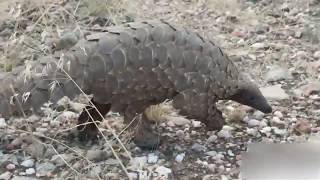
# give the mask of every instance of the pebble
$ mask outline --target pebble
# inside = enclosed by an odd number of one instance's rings
[[[3,180],[9,180],[11,178],[12,174],[11,172],[7,171],[1,174],[0,175],[0,179]]]
[[[35,169],[33,168],[27,168],[29,169],[25,169],[27,170],[25,171],[27,175],[30,175],[35,174]]]
[[[147,159],[148,157],[147,161],[149,164],[153,164],[157,163],[157,162],[159,158],[155,153],[149,153]]]
[[[16,168],[15,164],[9,163],[11,164],[6,165],[6,169],[10,171],[12,171]]]
[[[4,118],[0,118],[0,128],[5,128],[7,126],[6,122]]]
[[[284,117],[283,116],[283,115],[280,111],[276,111],[275,110],[274,115],[280,118]]]
[[[88,160],[97,162],[100,161],[107,159],[109,157],[107,152],[103,150],[88,150],[86,156],[88,159]]]
[[[209,151],[205,153],[205,154],[209,156],[214,157],[218,154],[216,151]]]
[[[285,129],[280,129],[277,127],[272,127],[273,130],[276,135],[278,135],[282,136],[286,134],[287,132],[287,130]]]
[[[191,148],[193,150],[197,152],[202,152],[206,150],[206,147],[200,144],[196,143],[194,143]]]
[[[248,135],[257,136],[258,134],[258,130],[254,128],[247,128],[246,132],[247,132]]]
[[[305,120],[299,120],[295,126],[294,129],[298,134],[307,134],[311,133],[311,129],[312,127],[310,123],[311,122],[309,122]]]
[[[231,132],[227,130],[222,130],[220,131],[219,131],[217,135],[219,135],[217,136],[223,138],[228,139],[232,137],[232,136]]]
[[[289,99],[289,95],[282,89],[280,84],[279,84],[277,85],[276,85],[260,88],[261,92],[267,99],[272,100],[282,100]]]
[[[53,172],[56,168],[56,167],[53,163],[47,162],[43,162],[45,163],[36,164],[36,168],[37,176],[45,176]]]
[[[283,67],[277,66],[273,66],[269,68],[271,69],[266,73],[265,78],[268,82],[278,81],[283,80],[291,79],[292,77],[292,76],[288,69]]]
[[[192,122],[188,119],[181,117],[172,116],[168,116],[167,118],[168,120],[167,124],[172,127],[173,126],[183,126],[191,123]]]
[[[272,130],[270,126],[267,126],[263,128],[259,131],[262,133],[267,135],[268,137],[270,135],[271,131]]]
[[[57,166],[59,167],[67,165],[64,163],[66,162],[68,163],[73,160],[75,158],[70,154],[57,154],[53,156],[52,155],[51,162],[52,162]]]
[[[216,135],[212,135],[207,139],[207,143],[212,143],[216,141],[218,137]]]
[[[192,126],[195,127],[201,127],[201,123],[202,122],[193,120],[192,122]]]
[[[26,167],[24,168],[29,168],[34,166],[34,164],[35,160],[33,159],[26,159],[28,160],[24,160],[21,164],[21,166]]]
[[[255,43],[251,45],[252,48],[259,49],[264,49],[268,47],[265,43]]]
[[[263,112],[259,111],[256,111],[253,113],[253,117],[258,120],[261,120],[264,116],[265,114]]]
[[[141,169],[146,165],[147,161],[147,157],[146,156],[142,156],[140,157],[133,157],[131,161],[130,162],[130,167],[133,169]]]
[[[260,121],[259,121],[255,119],[250,119],[248,122],[248,127],[256,127],[260,125]]]
[[[320,51],[316,51],[313,55],[314,58],[320,59]]]
[[[274,126],[275,126],[279,128],[284,128],[286,124],[285,121],[280,120],[280,118],[276,116],[274,116],[271,120],[271,125]]]
[[[185,156],[185,153],[181,153],[179,154],[175,157],[175,161],[179,163],[181,163],[183,160]]]
[[[171,172],[172,174],[172,170],[168,168],[163,166],[160,166],[156,168],[155,171],[156,172],[157,172],[159,176],[165,177],[168,178],[168,176]]]

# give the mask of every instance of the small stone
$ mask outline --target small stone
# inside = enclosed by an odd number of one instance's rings
[[[259,121],[255,119],[250,119],[248,122],[248,127],[256,127],[260,125],[260,121]]]
[[[174,125],[179,126],[183,126],[191,123],[190,120],[182,117],[169,116],[168,118],[167,116],[168,122],[166,123],[171,123],[171,126],[176,126]]]
[[[255,43],[251,45],[252,48],[259,49],[265,49],[269,47],[264,43]]]
[[[265,114],[263,112],[259,111],[256,111],[253,113],[253,117],[258,120],[261,120],[264,116]]]
[[[271,130],[272,130],[270,126],[267,126],[263,128],[259,131],[262,133],[268,135],[266,136],[270,135]]]
[[[47,176],[47,175],[52,173],[56,168],[57,167],[53,164],[49,162],[43,162],[45,163],[36,164],[36,168],[37,176]]]
[[[274,114],[276,116],[279,118],[282,118],[283,116],[283,114],[279,111],[275,111]]]
[[[209,156],[214,157],[218,154],[216,151],[209,151],[205,153],[205,154]]]
[[[53,156],[52,155],[51,162],[52,162],[57,166],[59,167],[67,165],[64,163],[68,162],[67,163],[71,162],[74,158],[71,154],[57,154]]]
[[[196,143],[192,145],[191,149],[197,152],[202,152],[206,150],[206,147],[200,144]]]
[[[26,167],[24,168],[29,168],[34,166],[34,161],[35,163],[34,159],[26,159],[28,160],[24,160],[21,164],[21,166]]]
[[[296,31],[294,35],[295,38],[301,38],[302,36],[302,32],[300,31]]]
[[[207,143],[212,143],[216,141],[218,137],[216,135],[212,135],[207,139]]]
[[[145,156],[141,156],[143,157],[136,157],[132,158],[132,160],[130,162],[130,167],[133,169],[138,170],[136,169],[141,169],[145,166],[147,162],[147,157]]]
[[[215,172],[217,167],[215,164],[208,164],[207,168],[208,166],[208,168],[211,172]]]
[[[281,85],[272,85],[274,86],[263,87],[265,88],[260,88],[260,89],[262,93],[267,99],[272,100],[282,100],[289,99],[289,95],[281,88]]]
[[[230,114],[229,115],[229,120],[232,122],[239,122],[243,121],[244,117],[245,119],[246,113],[246,112],[244,108],[237,108],[233,110],[232,110]]]
[[[313,55],[314,58],[320,59],[320,51],[316,51]]]
[[[27,170],[25,171],[27,175],[30,175],[35,174],[35,169],[33,168],[27,168],[29,169],[25,169]]]
[[[159,158],[155,153],[150,153],[149,152],[147,161],[149,164],[153,164],[157,163],[157,162]]]
[[[0,118],[0,128],[5,128],[7,126],[6,122],[4,118]]]
[[[11,164],[6,165],[6,169],[9,171],[13,171],[16,167],[15,165],[10,163]]]
[[[156,168],[155,171],[156,172],[158,173],[158,176],[163,177],[169,178],[168,177],[168,175],[172,173],[172,170],[163,166],[160,166]]]
[[[273,130],[276,135],[278,135],[282,136],[286,134],[287,132],[287,130],[285,129],[280,129],[277,127],[272,127]]]
[[[192,126],[195,127],[201,127],[201,123],[202,122],[193,120],[192,122]]]
[[[311,129],[312,127],[310,123],[311,122],[309,122],[305,120],[301,120],[299,121],[298,121],[294,128],[295,132],[298,134],[307,134],[311,133]]]
[[[0,179],[3,180],[9,180],[11,178],[12,174],[11,172],[7,171],[1,174],[0,175]]]
[[[248,128],[246,131],[248,135],[257,136],[258,134],[258,130],[254,128]]]
[[[180,153],[182,154],[178,154],[175,158],[175,161],[179,163],[181,163],[183,160],[185,156],[185,153]]]
[[[56,50],[68,49],[74,46],[78,41],[79,40],[76,34],[77,33],[69,32],[65,34],[59,39],[60,40],[56,42]]]
[[[224,138],[227,139],[231,138],[232,136],[231,132],[229,130],[225,130],[223,129],[221,130],[217,133],[218,137]]]
[[[310,96],[311,94],[320,92],[320,82],[311,82],[307,84],[302,86],[299,88],[304,96]]]
[[[276,116],[272,118],[271,121],[271,125],[274,126],[281,128],[284,128],[286,124],[283,120],[282,122],[279,117]]]
[[[104,150],[88,150],[86,156],[89,159],[87,160],[96,161],[94,162],[102,161],[108,158],[109,157],[108,153]]]
[[[291,79],[292,77],[292,76],[288,69],[285,68],[277,65],[275,66],[270,67],[270,70],[266,73],[265,78],[268,82],[283,80]]]

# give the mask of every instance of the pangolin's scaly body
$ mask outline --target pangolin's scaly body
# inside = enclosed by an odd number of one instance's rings
[[[211,122],[212,126],[221,127],[223,123],[220,111],[215,108],[215,103],[221,99],[231,99],[258,109],[264,112],[268,112],[272,110],[255,85],[244,78],[239,72],[236,67],[221,50],[213,42],[205,40],[197,34],[183,29],[179,30],[166,23],[160,22],[136,22],[108,28],[108,32],[96,33],[87,36],[87,39],[82,41],[60,59],[57,66],[56,61],[33,65],[26,72],[31,71],[39,73],[31,73],[31,77],[24,77],[27,73],[13,72],[3,78],[2,83],[8,85],[0,93],[1,102],[0,111],[3,116],[9,115],[21,108],[26,109],[32,107],[36,110],[45,102],[49,100],[55,102],[65,95],[72,98],[81,92],[73,82],[74,80],[84,92],[93,95],[94,102],[98,104],[110,104],[113,111],[119,112],[130,117],[136,113],[142,113],[144,109],[153,104],[157,104],[167,99],[173,99],[174,107],[180,109],[182,114],[206,122]],[[11,83],[15,93],[15,98],[10,98],[13,94],[10,85]],[[255,102],[250,102],[249,96],[255,98]],[[71,81],[66,72],[72,79]]]

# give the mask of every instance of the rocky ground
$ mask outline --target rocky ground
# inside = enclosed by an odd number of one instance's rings
[[[320,75],[320,0],[293,0],[289,1],[265,0],[159,0],[116,1],[90,0],[77,1],[71,0],[35,1],[8,1],[0,0],[0,28],[1,74],[9,72],[22,64],[38,60],[41,56],[52,53],[53,48],[65,50],[67,46],[77,41],[84,30],[101,28],[112,24],[149,19],[162,19],[198,32],[206,37],[211,39],[228,53],[235,63],[255,81],[260,84],[262,92],[270,101],[274,110],[272,114],[265,114],[231,102],[221,102],[220,107],[229,122],[220,132],[206,131],[201,123],[177,115],[175,111],[170,109],[170,103],[162,104],[164,122],[157,127],[166,141],[156,150],[150,151],[141,150],[132,143],[126,132],[122,132],[122,117],[115,113],[109,113],[100,127],[109,141],[101,139],[96,143],[81,144],[74,135],[76,120],[83,105],[83,96],[74,101],[63,99],[60,103],[61,109],[52,109],[49,104],[44,107],[43,116],[32,115],[23,118],[13,117],[8,120],[0,118],[0,179],[106,179],[126,179],[127,175],[133,179],[223,179],[239,179],[239,170],[242,152],[246,151],[247,144],[253,142],[266,142],[270,143],[319,141],[320,121]],[[114,156],[108,143],[112,146],[114,151],[120,158],[123,166],[127,169],[127,174]],[[111,131],[118,134],[126,149],[122,148],[112,135]],[[112,126],[111,130],[106,125]]]

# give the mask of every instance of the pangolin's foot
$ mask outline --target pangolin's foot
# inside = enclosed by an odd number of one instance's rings
[[[78,128],[77,126],[79,140],[84,142],[89,140],[93,140],[93,141],[97,140],[98,136],[98,130],[96,125],[98,125],[102,119],[101,114],[103,117],[107,114],[111,107],[111,104],[99,104],[93,101],[92,102],[96,108],[94,108],[90,106],[88,106],[84,109],[83,110],[78,119]],[[94,119],[95,123],[93,121]]]
[[[151,120],[150,122],[144,114],[143,114],[141,118],[141,120],[137,125],[137,126],[134,131],[134,136],[133,141],[136,145],[142,149],[157,149],[161,142],[160,139],[160,135],[154,132],[152,128],[152,125]]]
[[[207,130],[212,131],[217,130],[221,130],[222,128],[225,124],[225,120],[223,116],[222,117],[222,112],[219,110],[218,109],[214,109],[210,114],[207,120],[204,122],[206,125]]]

